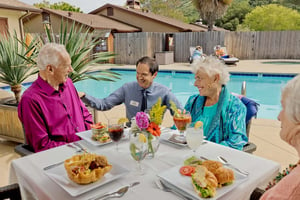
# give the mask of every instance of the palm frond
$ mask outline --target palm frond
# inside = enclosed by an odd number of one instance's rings
[[[31,65],[31,62],[34,58],[35,54],[33,53],[29,55],[30,52],[36,51],[33,46],[37,40],[32,41],[29,45],[26,45],[25,41],[20,41],[17,37],[17,33],[12,34],[8,34],[7,37],[1,37],[0,42],[0,81],[11,86],[17,85],[22,83],[25,79],[34,74],[37,73],[37,69]]]
[[[99,81],[113,81],[116,79],[120,78],[120,74],[115,73],[108,71],[100,75],[95,75],[87,74],[91,71],[91,67],[95,65],[99,62],[107,61],[107,60],[112,58],[116,55],[114,53],[108,52],[92,53],[94,48],[97,44],[96,38],[92,39],[92,33],[88,27],[85,31],[84,26],[76,27],[74,22],[68,31],[68,22],[64,26],[64,22],[62,18],[60,29],[59,38],[58,43],[65,45],[66,49],[70,55],[73,69],[73,72],[68,76],[75,82],[87,79],[91,79]],[[52,42],[51,37],[50,31],[46,28],[48,40]]]

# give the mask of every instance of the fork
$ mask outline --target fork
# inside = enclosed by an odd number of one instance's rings
[[[81,151],[85,151],[83,152],[88,153],[88,150],[87,152],[86,148],[83,147],[80,143],[76,142],[73,143],[73,144],[81,149]]]
[[[169,187],[164,183],[163,182],[163,181],[159,179],[155,181],[156,186],[160,189],[166,192],[171,192],[179,197],[180,197],[185,200],[189,200],[191,199],[181,193]]]
[[[67,143],[67,146],[76,150],[76,153],[78,153],[82,152],[82,149],[78,149],[78,148],[69,143],[68,145]]]

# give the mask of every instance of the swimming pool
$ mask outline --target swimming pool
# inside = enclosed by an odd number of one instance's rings
[[[227,84],[229,91],[240,94],[241,90],[242,82],[246,80],[247,97],[254,99],[260,104],[258,114],[258,118],[273,119],[277,119],[277,115],[279,114],[281,107],[280,103],[281,93],[281,88],[294,76],[292,75],[283,76],[263,74],[245,74],[231,73],[229,84]],[[194,75],[189,72],[160,71],[156,77],[155,81],[169,87],[184,106],[189,96],[193,94],[197,94],[198,90],[193,86],[194,82]],[[122,74],[122,79],[115,82],[100,82],[93,80],[86,80],[75,83],[75,85],[78,91],[83,91],[98,98],[103,98],[107,96],[122,85],[127,82],[136,80],[135,71],[131,70],[112,70],[121,74]],[[28,84],[23,87],[28,87]]]
[[[280,103],[281,93],[281,88],[293,77],[292,75],[284,76],[278,76],[263,74],[245,74],[231,73],[229,84],[227,84],[229,91],[240,94],[241,90],[242,82],[246,80],[247,97],[254,99],[260,104],[258,114],[258,118],[273,119],[277,119],[277,115],[279,114],[281,107]],[[169,87],[183,105],[184,105],[190,95],[198,93],[198,90],[193,86],[194,82],[194,75],[189,72],[160,71],[156,77],[155,81]],[[103,98],[107,96],[126,82],[132,81],[136,81],[135,71],[127,70],[113,70],[123,75],[122,79],[116,82],[99,82],[92,80],[87,80],[74,84],[79,91],[84,91],[87,93],[99,98]]]

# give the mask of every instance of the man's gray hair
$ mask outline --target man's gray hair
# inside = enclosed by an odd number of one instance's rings
[[[300,75],[298,75],[295,77],[286,84],[282,91],[282,99],[284,96],[285,100],[285,113],[286,115],[293,123],[298,124],[300,123]]]
[[[55,67],[59,66],[59,65],[61,62],[62,57],[63,57],[69,54],[68,53],[64,45],[59,44],[55,43],[46,43],[41,49],[38,56],[37,61],[37,67],[41,70],[45,70],[47,65],[51,65]]]
[[[226,68],[226,65],[222,61],[217,58],[213,56],[208,56],[204,58],[206,59],[199,59],[195,60],[192,64],[192,71],[195,75],[199,70],[206,72],[210,77],[214,75],[219,74],[220,75],[220,79],[219,84],[221,85],[225,85],[229,80],[229,73]]]

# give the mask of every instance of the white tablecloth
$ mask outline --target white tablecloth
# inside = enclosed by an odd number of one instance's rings
[[[90,151],[107,156],[108,160],[119,164],[130,170],[128,174],[116,180],[78,196],[73,197],[57,184],[48,177],[43,170],[44,167],[64,160],[75,154],[74,150],[66,145],[17,159],[12,162],[10,172],[10,183],[18,182],[20,186],[23,199],[40,199],[44,200],[51,199],[66,199],[88,199],[96,195],[115,190],[122,186],[139,180],[140,184],[130,189],[121,199],[143,199],[147,200],[160,199],[181,199],[172,193],[166,192],[159,190],[155,184],[155,180],[157,180],[157,174],[174,166],[179,165],[183,165],[183,161],[188,157],[192,155],[192,151],[188,148],[170,144],[162,143],[159,148],[153,159],[146,159],[141,162],[145,170],[145,174],[141,176],[135,174],[136,164],[130,155],[129,150],[129,144],[128,140],[122,140],[119,144],[119,152],[116,152],[114,143],[101,146],[94,146],[83,140],[79,142]],[[231,163],[244,170],[250,173],[247,180],[220,198],[218,199],[235,200],[240,200],[249,199],[251,192],[258,186],[267,182],[276,175],[280,168],[280,164],[250,154],[210,142],[208,142],[200,147],[197,151],[197,155],[201,155],[216,160],[219,155],[228,159]]]

